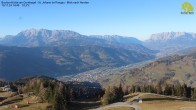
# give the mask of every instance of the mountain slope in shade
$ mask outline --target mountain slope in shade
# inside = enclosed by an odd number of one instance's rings
[[[196,34],[194,33],[178,32],[163,32],[165,33],[152,34],[150,39],[145,42],[145,46],[146,46],[151,49],[155,50],[159,50],[163,53],[167,53],[166,54],[174,52],[185,49],[191,47],[195,47],[196,45]]]
[[[117,43],[128,44],[129,43],[138,44],[142,45],[143,43],[143,42],[133,37],[126,37],[115,35],[106,35],[102,36],[98,35],[93,35],[89,37],[92,37],[100,39],[103,39],[107,41],[109,43],[115,43],[113,42]]]
[[[132,50],[128,50],[121,48],[104,47],[96,46],[74,46],[66,47],[68,46],[50,47],[44,47],[40,48],[36,47],[37,48],[15,47],[8,47],[0,46],[0,75],[1,79],[12,80],[18,79],[18,78],[27,76],[38,75],[45,75],[54,77],[61,76],[77,74],[77,73],[101,67],[111,66],[112,67],[116,67],[142,61],[144,60],[148,60],[154,58],[152,54],[134,51]]]

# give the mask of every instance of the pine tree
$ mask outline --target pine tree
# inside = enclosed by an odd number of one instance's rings
[[[187,87],[187,92],[186,96],[187,98],[191,98],[191,87]]]
[[[183,86],[183,96],[186,97],[187,95],[187,85],[185,84],[183,84],[182,88]]]
[[[135,93],[136,91],[136,86],[132,85],[131,89],[131,93]]]
[[[129,94],[128,87],[129,86],[125,86],[123,90],[124,95],[128,95]]]
[[[143,90],[145,92],[147,92],[148,89],[146,85],[144,85]]]
[[[190,95],[192,95],[192,99],[196,99],[196,88],[193,88],[192,90],[192,94]]]
[[[116,102],[122,101],[123,100],[123,96],[124,94],[122,88],[122,86],[121,83],[119,87],[114,87],[116,86],[112,87],[108,87],[105,91],[105,93],[102,99],[102,104],[105,105],[110,104]]]
[[[161,81],[159,81],[156,86],[156,92],[157,94],[161,94],[162,92]]]
[[[54,110],[68,110],[67,102],[66,95],[65,87],[61,82],[60,85],[58,89],[55,93],[55,97],[54,100],[55,98],[54,105]]]
[[[179,83],[175,85],[174,86],[174,95],[177,96],[182,96],[183,90],[182,92],[182,87]]]
[[[164,90],[164,95],[172,95],[172,90],[169,84],[165,83]]]
[[[123,99],[124,94],[123,89],[121,84],[120,84],[116,94],[117,96],[117,101],[122,101]]]
[[[107,105],[111,103],[112,101],[111,102],[112,97],[112,93],[110,91],[110,87],[109,87],[105,90],[105,94],[103,95],[102,102],[103,105]]]
[[[175,89],[173,84],[171,90],[172,88],[172,94],[174,97],[175,93]]]
[[[141,92],[141,90],[140,86],[136,85],[135,88],[135,92]]]

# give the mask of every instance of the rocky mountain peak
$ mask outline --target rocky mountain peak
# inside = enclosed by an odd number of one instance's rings
[[[196,34],[194,33],[180,32],[162,32],[164,33],[160,33],[152,34],[149,40],[147,41],[166,41],[176,39],[184,38],[189,39],[196,38]]]
[[[184,36],[186,33],[182,32],[162,32],[164,33],[160,33],[152,34],[150,38],[151,41],[162,40],[168,40],[173,39]]]
[[[55,36],[64,37],[74,37],[78,36],[76,37],[80,36],[80,34],[73,31],[67,30],[54,30],[40,29],[27,29],[29,30],[25,30],[19,33],[17,36],[21,36],[32,37],[36,36],[49,37],[57,37]]]

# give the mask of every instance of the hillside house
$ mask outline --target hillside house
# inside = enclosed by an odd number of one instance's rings
[[[136,98],[138,99],[134,99],[132,102],[138,103],[142,103],[142,98]]]
[[[2,91],[8,92],[12,91],[10,87],[10,85],[4,85],[6,86],[2,87]]]
[[[138,98],[140,104],[141,102],[142,104],[142,99],[140,98]]]

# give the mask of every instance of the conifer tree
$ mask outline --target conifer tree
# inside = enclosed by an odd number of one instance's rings
[[[159,81],[156,86],[156,92],[157,94],[161,94],[162,92],[161,81]]]

